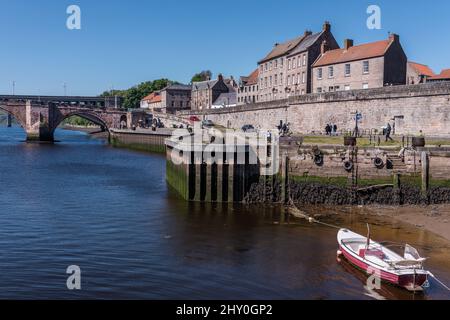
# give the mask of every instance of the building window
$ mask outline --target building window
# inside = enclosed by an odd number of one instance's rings
[[[268,63],[265,63],[265,71],[269,70],[268,69]]]
[[[333,78],[334,76],[334,68],[335,67],[332,66],[328,67],[328,76],[329,78]]]
[[[334,91],[334,87],[332,86],[329,87],[329,92],[333,92]]]
[[[299,56],[297,60],[298,62],[297,66],[300,68],[301,66],[301,57]]]
[[[317,88],[317,93],[322,93],[323,91],[321,87],[319,88]]]
[[[275,69],[278,67],[278,59],[275,59],[274,63]]]
[[[278,84],[278,76],[276,73],[274,76],[274,85],[277,86]]]
[[[295,56],[292,60],[292,69],[295,69],[296,67],[296,60]]]
[[[369,61],[363,61],[363,72],[364,74],[368,74],[370,71],[370,66]]]
[[[350,89],[350,85],[345,85],[345,91],[349,91]]]
[[[351,65],[349,64],[345,64],[345,76],[350,76],[351,74]]]
[[[369,84],[367,83],[363,83],[363,89],[369,89]]]
[[[283,67],[284,62],[284,58],[280,58],[280,67]]]
[[[304,71],[302,74],[302,82],[303,84],[306,83],[306,74]]]
[[[269,78],[265,77],[265,88],[269,87],[268,86],[268,79]]]
[[[272,87],[272,76],[270,76],[269,81],[269,86]]]
[[[317,78],[320,80],[322,80],[323,76],[323,70],[324,69],[321,68],[317,69]]]
[[[291,68],[291,59],[288,59],[288,70],[292,69]]]
[[[287,85],[290,85],[291,83],[291,78],[289,74],[287,77]]]
[[[305,90],[303,88],[301,91],[302,96],[303,95],[305,94]]]
[[[303,56],[303,66],[306,66],[307,62],[306,55],[305,53]]]

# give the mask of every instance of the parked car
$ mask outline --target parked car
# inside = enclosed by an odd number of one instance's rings
[[[202,126],[206,128],[210,128],[214,127],[214,125],[213,121],[209,120],[205,120],[203,121],[202,122]]]
[[[256,131],[253,125],[245,125],[242,127],[242,131],[245,132],[254,132]]]
[[[188,120],[192,123],[195,122],[200,122],[200,119],[196,116],[190,116]]]

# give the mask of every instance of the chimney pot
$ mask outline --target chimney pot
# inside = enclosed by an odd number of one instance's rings
[[[344,46],[345,50],[347,50],[353,46],[354,45],[354,41],[351,39],[345,39],[344,42]]]
[[[329,32],[330,30],[331,32],[331,25],[329,21],[325,21],[323,27],[323,31]]]
[[[389,39],[393,42],[399,42],[400,37],[399,36],[398,34],[392,33],[389,35]]]
[[[309,36],[312,35],[312,31],[310,30],[306,30],[304,34],[305,36]]]

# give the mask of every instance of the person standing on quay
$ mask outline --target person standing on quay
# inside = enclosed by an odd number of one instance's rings
[[[386,127],[386,143],[388,140],[393,141],[395,141],[391,138],[390,134],[391,135],[392,128],[389,122],[388,123]]]

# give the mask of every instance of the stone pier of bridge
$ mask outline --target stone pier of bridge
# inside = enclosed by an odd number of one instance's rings
[[[54,142],[54,133],[57,127],[66,119],[72,116],[78,116],[88,120],[98,125],[106,131],[119,128],[137,126],[141,120],[145,120],[146,114],[142,111],[137,111],[131,112],[108,105],[106,98],[74,97],[35,97],[31,98],[25,97],[7,96],[0,96],[0,109],[8,113],[8,125],[12,116],[14,117],[19,125],[25,130],[27,137],[27,141],[48,142]]]

